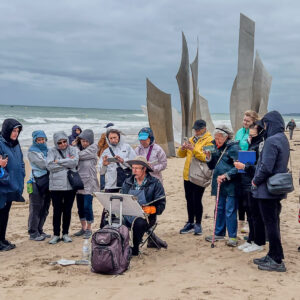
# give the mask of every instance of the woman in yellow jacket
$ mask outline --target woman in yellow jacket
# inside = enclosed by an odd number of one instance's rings
[[[203,151],[203,146],[207,146],[212,145],[213,138],[210,133],[206,130],[206,122],[203,120],[197,120],[194,124],[193,128],[196,134],[187,141],[178,149],[177,156],[182,158],[186,157],[183,174],[184,182],[185,195],[187,203],[188,221],[185,225],[180,231],[180,234],[183,234],[192,232],[196,235],[202,235],[202,228],[201,224],[203,211],[202,198],[205,188],[197,185],[189,181],[189,170],[191,162],[193,156],[201,161],[206,162],[206,157]]]

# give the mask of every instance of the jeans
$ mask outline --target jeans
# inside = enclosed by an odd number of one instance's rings
[[[279,218],[281,210],[281,204],[279,199],[257,199],[259,207],[262,217],[267,233],[269,241],[269,250],[268,254],[272,259],[278,263],[281,263],[284,258],[283,250],[281,242],[280,229],[280,218]]]
[[[66,191],[51,191],[51,195],[53,207],[53,227],[54,235],[59,236],[60,236],[61,218],[63,219],[62,232],[63,235],[68,233],[71,220],[71,213],[76,191],[70,190]]]
[[[237,200],[235,197],[229,196],[221,196],[220,194],[219,198],[216,225],[215,234],[219,236],[225,236],[226,232],[226,228],[227,226],[228,236],[231,238],[236,238],[237,234]]]
[[[29,196],[30,201],[29,210],[28,228],[28,232],[31,236],[35,238],[36,237],[43,233],[43,227],[49,212],[50,202],[50,195],[49,191],[44,194],[45,195],[40,195],[40,194],[35,183],[33,183],[33,192]]]
[[[5,239],[7,226],[8,222],[9,214],[12,203],[11,201],[7,201],[5,206],[1,209],[0,210],[0,241],[4,241]]]
[[[189,181],[184,180],[184,185],[185,195],[187,203],[188,221],[190,223],[194,223],[195,220],[197,224],[198,223],[201,224],[202,220],[203,211],[202,198],[205,188],[197,185]]]
[[[88,194],[89,195],[77,194],[76,196],[78,212],[79,217],[81,221],[87,221],[87,223],[93,223],[94,220],[92,203],[93,199],[93,196]]]

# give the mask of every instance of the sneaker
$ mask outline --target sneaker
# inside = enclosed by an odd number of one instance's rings
[[[195,223],[194,228],[194,235],[202,235],[202,227],[200,223]]]
[[[257,265],[258,265],[266,263],[269,259],[272,259],[267,255],[261,258],[253,259],[253,263]]]
[[[90,230],[86,230],[83,236],[84,239],[89,239],[92,235],[92,231]]]
[[[60,237],[55,235],[54,235],[50,241],[49,240],[49,244],[56,244],[60,241]]]
[[[13,249],[9,246],[3,243],[3,241],[0,241],[0,252],[4,251],[8,251]]]
[[[238,238],[229,238],[229,239],[226,243],[227,246],[232,247],[237,247],[238,244],[237,239]]]
[[[253,244],[246,242],[241,245],[239,246],[238,247],[239,250],[243,250],[251,246]]]
[[[278,263],[276,263],[273,259],[269,257],[269,260],[264,263],[258,265],[258,269],[260,270],[271,271],[282,272],[286,272],[286,268],[284,262]]]
[[[226,239],[224,238],[226,237],[222,236],[215,235],[215,241],[218,241]],[[213,237],[211,234],[210,236],[206,236],[205,239],[207,242],[212,242],[213,238]]]
[[[264,249],[264,247],[262,246],[256,245],[258,244],[253,243],[252,245],[244,249],[243,248],[243,252],[248,253],[257,251],[260,252],[258,251],[263,251]]]
[[[184,227],[180,230],[180,234],[183,234],[190,233],[194,232],[194,224],[192,223],[187,222]]]
[[[69,243],[73,241],[72,240],[69,236],[68,234],[64,234],[62,238],[62,239],[65,243]]]
[[[44,233],[46,232],[41,232],[40,235],[45,237],[46,238],[44,239],[51,238],[51,235]]]
[[[5,245],[9,246],[10,249],[9,250],[16,248],[16,245],[11,243],[11,242],[7,240],[3,240],[2,243]]]
[[[85,230],[81,228],[80,231],[77,232],[73,235],[77,237],[84,235],[86,231]]]
[[[45,236],[40,235],[36,235],[34,236],[30,235],[29,239],[35,241],[41,241],[45,240]]]

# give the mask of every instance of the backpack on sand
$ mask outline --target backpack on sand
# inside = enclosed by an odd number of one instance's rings
[[[110,199],[109,224],[100,229],[94,233],[92,237],[91,268],[93,272],[98,273],[104,274],[113,275],[121,274],[127,270],[129,266],[131,257],[131,248],[129,244],[130,237],[128,228],[122,224],[122,212],[123,198],[120,196],[112,196]],[[111,212],[112,202],[115,198],[120,201],[120,224],[112,224]]]

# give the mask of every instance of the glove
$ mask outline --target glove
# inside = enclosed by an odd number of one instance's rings
[[[145,213],[150,215],[151,214],[155,214],[156,212],[156,207],[154,206],[143,206],[142,208]]]

